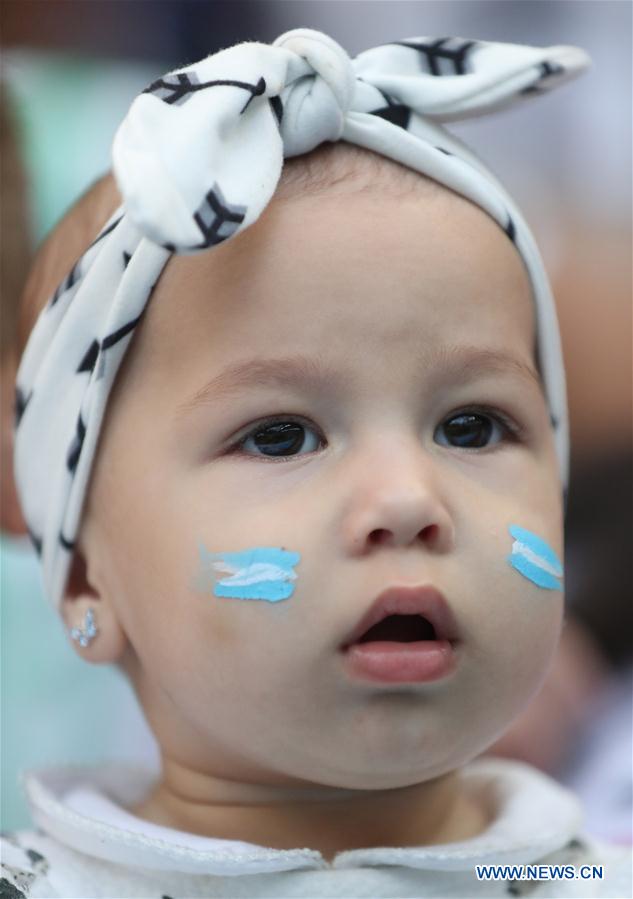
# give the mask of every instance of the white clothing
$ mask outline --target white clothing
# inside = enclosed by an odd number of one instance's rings
[[[24,774],[23,779],[37,829],[6,835],[2,842],[2,875],[0,893],[3,899],[72,897],[151,897],[155,899],[194,897],[336,897],[399,897],[485,897],[529,895],[535,899],[574,897],[631,897],[631,851],[601,845],[580,836],[582,812],[575,797],[546,776],[523,764],[491,759],[473,762],[460,772],[466,791],[490,812],[491,821],[480,835],[462,842],[426,847],[370,848],[339,852],[330,863],[317,851],[307,848],[281,850],[239,841],[197,836],[147,822],[126,811],[148,793],[154,774],[120,764],[97,768],[58,768]],[[506,880],[478,880],[474,869],[477,864],[523,865],[528,864],[604,865],[603,879],[524,880],[514,871]]]

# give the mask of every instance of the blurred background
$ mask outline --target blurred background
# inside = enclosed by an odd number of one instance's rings
[[[557,298],[568,377],[572,438],[572,471],[566,529],[566,573],[568,617],[558,658],[541,693],[493,752],[530,761],[577,791],[586,805],[588,831],[612,841],[630,842],[632,801],[631,544],[633,537],[631,315],[631,3],[614,0],[345,0],[265,0],[217,2],[175,0],[2,0],[1,278],[3,405],[12,404],[10,360],[15,311],[31,252],[74,199],[108,168],[112,135],[134,96],[159,75],[242,40],[271,41],[288,28],[309,27],[328,32],[352,55],[377,44],[410,36],[454,36],[539,45],[573,44],[587,49],[595,66],[578,81],[497,117],[451,126],[496,172],[520,204],[541,245]],[[30,817],[18,784],[18,769],[120,758],[157,764],[156,748],[129,688],[117,671],[80,662],[44,599],[33,552],[9,516],[4,516],[1,543],[1,828],[30,827]],[[10,461],[10,434],[2,434],[3,470]]]

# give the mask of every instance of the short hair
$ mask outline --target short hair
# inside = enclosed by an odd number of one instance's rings
[[[404,197],[415,191],[435,192],[449,189],[425,175],[415,171],[395,160],[354,144],[341,141],[323,143],[308,154],[289,158],[285,162],[281,177],[274,197],[282,200],[337,192],[337,188],[346,193],[350,192],[371,193],[379,183],[380,189],[395,197]]]

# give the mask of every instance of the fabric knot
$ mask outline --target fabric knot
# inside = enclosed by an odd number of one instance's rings
[[[285,157],[306,153],[325,141],[337,141],[341,136],[345,120],[353,99],[356,79],[351,59],[343,48],[328,35],[309,29],[295,29],[280,36],[272,45],[291,52],[297,61],[291,61],[288,68],[287,84],[282,93],[283,115],[280,125]]]

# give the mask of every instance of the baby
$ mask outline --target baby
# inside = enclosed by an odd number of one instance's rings
[[[265,45],[242,44],[155,82],[136,100],[115,141],[113,170],[70,211],[41,250],[25,292],[23,312],[25,348],[17,378],[16,476],[25,519],[41,558],[48,597],[58,607],[75,649],[88,663],[118,665],[130,679],[161,750],[161,776],[110,765],[97,770],[51,769],[25,776],[37,831],[9,835],[3,843],[3,881],[10,896],[372,896],[625,896],[628,861],[583,838],[577,801],[545,776],[517,763],[473,760],[503,732],[540,687],[557,644],[563,613],[563,504],[566,463],[564,381],[553,305],[527,225],[492,176],[436,122],[477,113],[556,84],[586,64],[582,52],[418,38],[370,50],[353,61],[326,35],[302,29]]]

